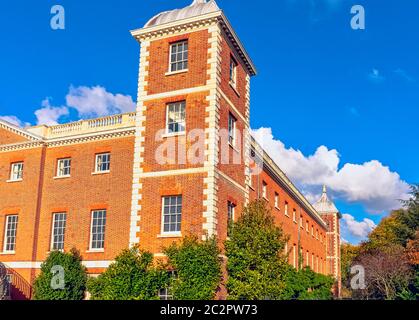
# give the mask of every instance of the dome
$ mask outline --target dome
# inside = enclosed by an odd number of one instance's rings
[[[328,198],[326,186],[324,186],[323,189],[323,193],[321,197],[313,206],[316,210],[317,212],[322,213],[338,213],[338,210],[333,202]]]
[[[220,9],[214,0],[207,1],[205,0],[194,0],[192,4],[182,9],[177,9],[160,13],[148,21],[144,27],[146,28],[173,22],[214,12],[220,11]]]

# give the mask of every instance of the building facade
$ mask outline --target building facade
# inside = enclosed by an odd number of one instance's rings
[[[161,258],[164,248],[190,234],[203,238],[215,235],[221,247],[228,236],[228,225],[238,218],[244,206],[254,199],[264,198],[272,210],[276,221],[291,238],[286,248],[290,263],[296,267],[310,266],[314,271],[339,277],[339,212],[324,212],[313,207],[250,134],[250,78],[256,74],[256,69],[226,17],[214,1],[195,1],[186,8],[161,13],[150,19],[143,28],[131,32],[140,45],[140,58],[137,112],[53,126],[44,125],[22,129],[0,120],[0,261],[7,266],[12,286],[12,298],[28,298],[31,294],[31,285],[48,253],[55,250],[79,249],[91,275],[102,273],[122,250],[137,244]]]

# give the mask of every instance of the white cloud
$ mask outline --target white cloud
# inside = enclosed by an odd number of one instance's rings
[[[371,220],[365,217],[363,221],[356,221],[354,217],[352,215],[348,214],[343,214],[342,217],[342,227],[343,231],[347,231],[350,235],[359,239],[362,240],[366,238],[370,232],[376,228],[376,224]]]
[[[320,185],[327,184],[340,199],[354,203],[361,203],[369,213],[380,213],[401,207],[398,199],[404,199],[408,198],[409,187],[407,183],[403,181],[397,173],[392,171],[377,160],[366,162],[362,164],[354,164],[348,163],[340,166],[340,156],[337,150],[330,150],[325,146],[318,147],[314,154],[306,156],[301,151],[286,147],[280,140],[276,140],[273,136],[271,128],[261,128],[252,132],[255,138],[291,179],[300,187],[310,200],[314,200],[313,190],[320,190]]]
[[[130,95],[114,94],[107,92],[105,88],[100,86],[91,87],[81,86],[79,87],[70,87],[69,93],[66,97],[67,106],[76,109],[81,117],[89,117],[104,116],[112,114],[130,112],[135,110],[136,106]]]
[[[369,79],[375,82],[381,82],[385,80],[384,76],[382,76],[379,70],[374,68],[368,75]]]
[[[22,127],[21,128],[31,125],[29,123],[21,121],[18,117],[14,116],[0,116],[0,119],[5,121],[18,127]]]
[[[58,120],[63,116],[65,116],[69,114],[69,112],[68,108],[64,106],[58,107],[51,106],[49,99],[48,98],[43,101],[42,102],[42,108],[35,111],[35,115],[37,119],[37,124],[54,125],[58,124]]]

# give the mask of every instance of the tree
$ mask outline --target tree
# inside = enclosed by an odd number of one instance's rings
[[[390,300],[406,298],[406,294],[409,290],[409,286],[412,280],[414,275],[412,267],[408,259],[404,248],[398,245],[394,245],[383,249],[371,249],[361,252],[359,256],[352,263],[363,266],[365,273],[365,278],[366,290],[358,290],[353,293],[356,298],[371,299],[383,299]]]
[[[360,247],[355,245],[347,244],[343,244],[341,247],[341,268],[342,286],[343,290],[342,295],[345,296],[350,296],[351,292],[350,291],[350,283],[351,277],[350,270],[353,264],[354,259],[359,255],[360,251]]]
[[[41,266],[41,272],[34,282],[34,300],[83,300],[86,287],[87,275],[85,267],[82,264],[82,259],[78,251],[73,249],[68,253],[66,253],[57,251],[51,252],[46,260]]]
[[[281,228],[276,226],[272,215],[263,200],[259,200],[247,205],[238,221],[232,226],[231,231],[230,239],[225,242],[226,253],[227,257],[227,268],[228,276],[227,287],[230,299],[244,299],[249,300],[278,299],[282,299],[285,289],[285,274],[289,269],[287,258],[284,253],[285,244],[288,240]]]
[[[167,273],[162,267],[153,265],[153,256],[150,252],[141,251],[138,246],[124,250],[115,260],[103,274],[96,278],[90,278],[88,282],[88,291],[90,292],[92,300],[154,300],[158,299],[158,293],[160,289],[166,286],[169,280]]]
[[[169,247],[164,250],[168,258],[168,263],[176,272],[176,277],[173,277],[170,287],[170,290],[175,300],[209,300],[214,299],[221,280],[221,263],[219,257],[220,252],[215,239],[210,239],[206,241],[200,241],[195,237],[187,237],[179,244],[174,243]]]

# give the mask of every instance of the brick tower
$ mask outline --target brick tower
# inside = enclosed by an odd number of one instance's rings
[[[322,218],[326,223],[328,228],[326,245],[327,243],[327,253],[326,258],[329,274],[335,277],[337,282],[334,291],[335,296],[339,297],[341,290],[341,261],[340,224],[340,220],[342,216],[332,201],[328,198],[326,186],[323,186],[323,192],[321,198],[312,206],[321,214]]]
[[[256,72],[253,64],[227,19],[214,1],[196,0],[186,8],[160,13],[149,20],[143,28],[132,31],[132,35],[141,44],[138,96],[130,237],[130,245],[137,244],[159,256],[163,247],[190,234],[203,238],[216,235],[220,242],[226,239],[229,219],[234,219],[234,211],[240,211],[249,200],[248,152],[250,148],[249,123],[249,98],[250,79]]]

